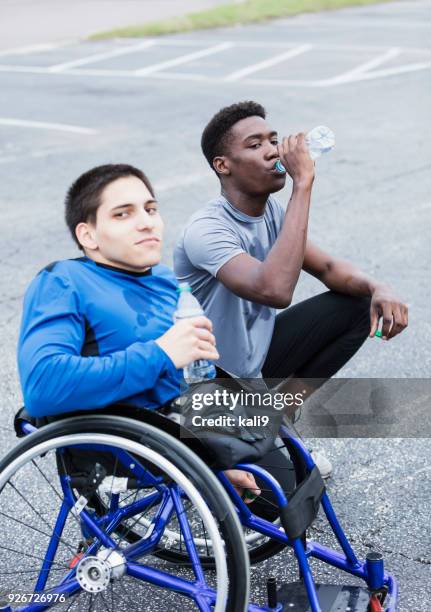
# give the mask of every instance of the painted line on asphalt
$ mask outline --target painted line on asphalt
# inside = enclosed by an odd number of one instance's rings
[[[236,48],[289,49],[297,47],[299,43],[292,43],[281,41],[263,41],[239,40],[237,41],[220,41],[223,43],[232,43]],[[159,39],[155,40],[155,46],[172,47],[206,47],[209,42],[221,42],[217,39],[211,40],[210,36],[206,39]],[[383,52],[388,49],[388,45],[353,45],[319,43],[313,47],[320,49],[339,51],[347,50],[358,51],[370,51]],[[431,48],[427,47],[412,47],[402,46],[398,47],[403,51],[409,52],[431,54]],[[125,42],[131,39],[118,39],[116,40]]]
[[[358,75],[361,75],[368,72],[377,67],[400,55],[401,49],[397,47],[393,47],[384,53],[362,64],[361,64],[350,70],[325,81],[327,85],[334,85],[350,81]]]
[[[147,78],[151,79],[192,81],[219,84],[227,82],[222,77],[218,78],[199,74],[183,73],[156,72],[147,75],[139,74],[135,71],[99,69],[77,69],[59,73],[53,73],[43,67],[0,65],[0,72],[51,75],[86,77],[105,77],[110,78],[114,77],[123,78]],[[318,88],[343,85],[355,82],[387,77],[424,70],[431,68],[431,62],[408,64],[390,69],[365,73],[354,76],[348,80],[346,79],[339,83],[332,83],[332,79],[309,80],[249,78],[241,80],[241,84],[257,85],[281,87],[289,86],[311,88]]]
[[[206,75],[195,73],[169,72],[165,72],[157,73],[149,77],[162,80],[185,80],[201,82],[216,83],[222,83],[223,79],[216,77],[211,77]]]
[[[203,74],[196,74],[184,72],[169,72],[164,69],[186,64],[195,59],[205,57],[238,46],[244,46],[242,40],[239,44],[228,41],[137,70],[82,68],[80,66],[96,61],[130,53],[151,46],[156,46],[160,42],[153,40],[129,46],[65,63],[49,67],[0,64],[0,72],[39,74],[58,74],[70,76],[90,76],[129,78],[141,78],[145,77],[168,80],[186,80],[210,83],[219,83],[240,81],[252,85],[315,87],[328,87],[366,80],[388,77],[428,69],[431,64],[429,60],[397,66],[383,70],[371,70],[402,53],[412,51],[412,48],[400,47],[385,48],[377,47],[384,53],[346,72],[328,79],[304,80],[298,79],[244,78],[259,70],[299,54],[304,53],[312,48],[316,50],[330,48],[338,51],[351,48],[369,51],[370,47],[349,47],[333,45],[311,45],[291,46],[286,53],[238,70],[223,77],[214,77]],[[176,45],[178,41],[168,41]]]
[[[169,68],[188,63],[194,60],[216,54],[231,48],[235,45],[231,42],[223,42],[223,43],[198,51],[177,57],[173,59],[155,64],[136,71],[136,76],[143,76],[157,72],[159,72],[166,68]]]
[[[65,41],[67,42],[51,43],[42,43],[31,45],[6,49],[0,51],[0,57],[11,55],[30,55],[39,52],[49,51],[57,49],[71,44],[71,41]]]
[[[45,67],[35,66],[27,66],[4,64],[0,64],[0,72],[16,73],[35,74],[50,74],[49,70]]]
[[[0,57],[17,54],[22,55],[37,53],[39,51],[49,51],[58,49],[58,48],[82,46],[89,44],[78,40],[71,39],[65,41],[54,43],[44,43],[0,50]],[[297,47],[299,43],[292,43],[281,41],[262,41],[240,40],[235,42],[229,41],[222,41],[222,43],[230,43],[239,48],[286,49],[291,49]],[[153,46],[162,47],[206,47],[211,40],[210,37],[206,39],[149,39],[153,41]],[[358,51],[380,51],[384,52],[389,47],[382,45],[352,45],[320,43],[314,46],[319,49],[339,51],[347,50]],[[113,55],[111,56],[121,55],[127,50],[131,48],[130,39],[124,38],[115,39],[120,43],[127,44],[127,47],[122,47],[119,49],[117,45],[112,51],[105,52]],[[399,48],[404,52],[431,54],[431,48],[427,47],[412,47],[404,46]],[[70,60],[74,62],[81,62],[81,60]],[[214,38],[214,42],[221,42]],[[146,40],[145,44],[150,40]]]
[[[252,85],[269,85],[283,87],[288,86],[307,87],[305,88],[325,87],[327,86],[324,80],[309,80],[309,81],[297,79],[277,79],[252,78],[248,79],[244,79],[241,83]]]
[[[33,121],[8,118],[0,118],[0,126],[28,128],[33,129],[40,129],[58,131],[88,135],[94,135],[98,133],[96,129],[66,124],[45,122]]]
[[[256,85],[290,86],[307,87],[328,87],[335,86],[368,80],[377,79],[430,69],[431,67],[431,62],[423,62],[419,63],[413,63],[386,69],[354,74],[349,79],[345,78],[339,81],[337,77],[330,79],[303,81],[305,80],[271,79],[247,79],[241,82]]]
[[[393,68],[365,73],[357,76],[345,81],[345,83],[361,81],[374,79],[378,79],[397,75],[402,74],[430,69],[431,67],[431,62],[424,62],[420,63],[415,63],[398,66]]]
[[[75,60],[54,65],[48,67],[48,71],[56,73],[66,71],[73,68],[95,63],[116,57],[132,54],[155,45],[155,40],[147,40],[135,45],[131,45],[127,47],[118,48],[101,53],[96,54]]]
[[[248,75],[265,69],[303,54],[309,51],[314,47],[310,44],[305,44],[289,50],[281,54],[260,62],[253,64],[231,73],[224,78],[225,82],[230,82],[239,80]]]

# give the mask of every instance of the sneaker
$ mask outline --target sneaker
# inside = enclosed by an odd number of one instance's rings
[[[331,462],[329,460],[322,452],[311,450],[311,455],[315,463],[318,468],[323,479],[327,479],[331,476],[333,469]]]

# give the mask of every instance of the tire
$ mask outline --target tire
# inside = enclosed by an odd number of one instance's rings
[[[211,600],[217,611],[239,612],[247,610],[249,595],[249,564],[241,527],[232,504],[223,488],[209,468],[182,443],[166,433],[147,424],[122,417],[98,415],[75,417],[50,424],[25,438],[0,462],[0,514],[4,535],[19,525],[20,531],[11,546],[7,540],[0,548],[0,594],[8,590],[8,570],[13,569],[14,577],[22,576],[21,587],[28,593],[34,593],[34,575],[44,584],[37,594],[52,594],[51,578],[60,592],[73,582],[75,590],[78,573],[83,571],[102,550],[100,537],[94,537],[89,544],[86,516],[97,517],[104,537],[113,539],[115,531],[109,531],[104,519],[86,506],[79,514],[73,514],[65,501],[71,489],[67,484],[69,475],[64,457],[70,453],[75,454],[77,444],[81,450],[94,452],[94,445],[103,446],[103,451],[115,452],[117,457],[124,450],[147,467],[149,463],[158,468],[158,482],[134,492],[143,496],[137,502],[149,497],[176,500],[175,511],[188,520],[190,515],[182,500],[194,502],[193,508],[210,534],[217,553],[216,572],[212,587],[205,574],[206,596],[189,592],[188,598],[201,610],[209,610]],[[168,573],[142,564],[139,556],[138,562],[126,560],[127,573],[106,583],[105,601],[109,591],[118,586],[116,597],[125,599],[127,610],[134,610],[129,601],[133,592],[127,588],[130,576],[134,577],[132,563],[155,575],[158,580]],[[56,609],[81,610],[83,604],[88,607],[88,595],[93,610],[99,610],[98,603],[92,606],[93,594],[83,589],[82,585],[88,586],[88,579],[63,602],[51,602],[41,609],[48,609],[55,605]],[[47,544],[40,544],[40,533],[56,544],[54,560],[61,559],[57,566],[54,561],[47,567],[33,560],[43,560]],[[75,554],[65,570],[64,548],[67,560],[74,551],[68,540],[72,533],[80,536],[84,542],[83,559]],[[120,541],[111,548],[103,566],[105,557],[95,561],[105,570],[110,556],[123,550],[126,539],[120,533]],[[175,596],[176,603],[168,602],[166,609],[178,608],[178,600],[185,601],[175,586],[165,596]],[[61,585],[55,579],[55,572],[74,576]],[[132,583],[149,588],[158,583],[150,578]],[[54,538],[48,528],[53,516],[57,516]],[[66,507],[67,515],[60,531],[59,524],[61,512]],[[112,607],[119,612],[123,609],[117,600],[112,598]],[[64,468],[59,488],[58,461]],[[138,539],[151,541],[151,535],[145,531]],[[145,600],[140,592],[136,611]],[[125,522],[121,527],[130,531],[132,527]],[[169,581],[174,582],[178,577],[174,573]],[[70,600],[76,596],[78,608]],[[17,604],[20,610],[25,610],[21,603]],[[97,593],[94,600],[102,601]],[[145,555],[154,552],[149,548]],[[119,590],[123,581],[123,593]]]
[[[254,532],[253,535],[245,536],[249,557],[250,564],[253,565],[260,563],[278,554],[284,550],[287,545],[274,539],[265,538],[264,536],[255,537],[261,535]],[[295,475],[296,487],[302,482],[307,473],[305,465],[295,446],[291,442],[288,438],[280,438],[288,451],[292,462]],[[189,562],[186,554],[180,550],[166,549],[161,548],[153,554],[164,560],[180,565],[187,565]],[[214,557],[210,554],[202,553],[200,557],[202,563],[205,568],[213,568],[215,565]],[[280,525],[279,518],[274,516],[273,524]],[[129,536],[133,541],[134,534],[130,532]]]

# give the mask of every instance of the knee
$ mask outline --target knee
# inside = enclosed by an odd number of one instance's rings
[[[371,301],[371,297],[364,297],[366,296],[356,297],[352,296],[352,300],[354,301],[354,306],[358,312],[358,314],[369,314]]]
[[[352,310],[352,326],[364,331],[365,335],[369,333],[370,325],[370,311],[371,297],[356,297],[352,296],[351,306]]]

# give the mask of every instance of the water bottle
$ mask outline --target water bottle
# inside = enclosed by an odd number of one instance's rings
[[[317,126],[307,133],[305,139],[311,159],[315,160],[323,154],[328,152],[335,146],[335,136],[332,130],[325,126]],[[278,160],[275,165],[276,170],[282,173],[286,172],[284,165]]]
[[[176,310],[174,314],[174,322],[182,319],[200,316],[204,315],[204,311],[198,301],[192,293],[189,283],[185,282],[179,284],[179,298]],[[212,379],[216,377],[216,369],[212,362],[205,360],[196,360],[184,368],[183,373],[185,381],[190,384]]]
[[[330,151],[335,146],[335,136],[332,130],[325,126],[317,126],[310,131],[306,136],[305,141],[309,150],[310,157],[314,160],[321,156],[321,155]]]

